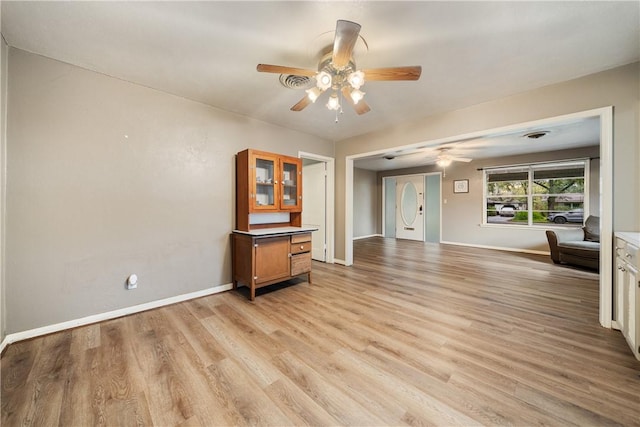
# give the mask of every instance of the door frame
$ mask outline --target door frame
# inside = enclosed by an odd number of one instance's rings
[[[541,127],[558,124],[572,120],[597,117],[600,121],[600,159],[601,163],[600,176],[600,215],[601,237],[599,287],[599,322],[603,327],[611,328],[612,323],[613,269],[613,106],[600,108],[519,123],[511,125],[433,140],[423,141],[398,147],[388,147],[378,150],[345,156],[345,227],[344,232],[345,256],[344,265],[349,266],[353,264],[353,178],[354,160],[375,155],[381,155],[392,150],[432,146],[469,139],[480,138],[494,133],[511,132],[530,127]]]
[[[326,204],[325,227],[326,251],[325,258],[325,262],[332,264],[335,262],[334,256],[335,228],[335,160],[334,158],[307,152],[299,151],[297,156],[302,159],[307,159],[326,163]],[[303,187],[303,210],[304,208],[304,185]]]

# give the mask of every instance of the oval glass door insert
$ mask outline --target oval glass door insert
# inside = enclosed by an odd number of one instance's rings
[[[402,190],[401,197],[401,213],[402,219],[405,225],[409,226],[413,224],[416,218],[417,214],[418,203],[417,196],[417,191],[415,185],[411,182],[407,182],[404,186]]]

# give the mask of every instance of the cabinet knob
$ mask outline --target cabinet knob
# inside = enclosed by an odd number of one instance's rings
[[[301,250],[305,248],[304,247],[302,244],[300,247]]]

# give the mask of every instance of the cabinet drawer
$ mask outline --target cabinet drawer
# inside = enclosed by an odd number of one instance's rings
[[[291,243],[291,245],[290,250],[291,254],[297,254],[301,253],[308,252],[311,250],[311,242],[302,242],[298,243]]]
[[[627,243],[623,248],[618,247],[616,251],[617,255],[621,258],[628,264],[638,269],[638,248],[632,245]]]
[[[302,233],[300,234],[295,234],[291,236],[291,243],[310,242],[311,242],[311,233]]]
[[[306,273],[311,271],[311,253],[304,253],[303,254],[293,255],[291,258],[291,276],[295,276],[301,274]]]

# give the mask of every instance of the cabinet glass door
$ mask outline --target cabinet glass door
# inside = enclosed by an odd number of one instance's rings
[[[276,188],[277,180],[275,175],[276,167],[276,160],[267,158],[255,157],[254,161],[255,175],[255,196],[253,200],[254,209],[274,209],[276,204]]]
[[[294,209],[299,207],[301,203],[300,191],[301,187],[300,178],[300,169],[298,161],[292,161],[282,160],[282,176],[281,209]]]

